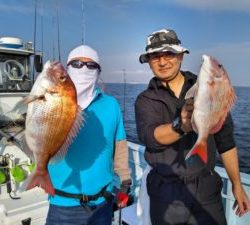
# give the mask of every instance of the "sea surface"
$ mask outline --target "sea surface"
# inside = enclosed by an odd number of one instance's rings
[[[235,91],[237,96],[237,100],[235,105],[231,111],[234,122],[234,131],[235,139],[238,149],[239,158],[240,164],[240,171],[250,174],[250,87],[235,87]],[[119,102],[123,113],[125,128],[127,133],[127,139],[132,142],[140,143],[137,137],[134,110],[134,103],[137,95],[147,87],[147,84],[134,84],[111,83],[103,85],[104,91],[109,94],[113,95]],[[221,165],[220,159],[218,158],[217,164]]]

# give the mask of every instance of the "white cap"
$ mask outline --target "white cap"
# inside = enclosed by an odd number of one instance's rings
[[[68,63],[73,59],[79,57],[84,57],[92,59],[94,61],[99,64],[99,57],[96,51],[90,47],[86,45],[81,45],[77,47],[70,52],[68,58],[67,63]]]

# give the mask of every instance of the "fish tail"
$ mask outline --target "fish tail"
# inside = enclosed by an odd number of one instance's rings
[[[53,196],[55,195],[55,191],[53,186],[49,175],[47,171],[45,174],[38,174],[35,170],[35,172],[31,174],[26,182],[25,186],[25,190],[29,190],[37,186],[42,188],[46,191],[45,192]]]
[[[192,149],[190,150],[186,156],[185,160],[188,160],[191,156],[195,155],[199,155],[199,156],[206,165],[208,160],[207,155],[207,143],[205,141],[201,141],[201,142],[196,143]]]

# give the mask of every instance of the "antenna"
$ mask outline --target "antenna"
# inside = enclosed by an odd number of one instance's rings
[[[36,26],[37,20],[36,22],[37,16],[37,0],[34,0],[34,35],[33,39],[34,45],[34,54],[36,51]],[[35,66],[33,62],[32,80],[34,83],[35,77]]]
[[[82,44],[85,44],[85,31],[86,27],[85,14],[84,0],[82,0],[82,41],[81,39]]]
[[[126,114],[126,70],[125,69],[121,70],[123,71],[123,85],[124,89],[123,96],[123,110],[124,122],[125,124]]]
[[[43,23],[44,17],[44,0],[42,3],[41,21],[41,49],[42,55],[44,51],[43,47],[44,49],[44,38],[43,40],[44,36],[44,27]]]
[[[53,52],[52,50],[53,57],[52,55],[53,61],[55,61],[55,34],[53,31],[52,40],[52,48]],[[55,18],[56,17],[52,16],[52,28],[56,27],[55,26]]]

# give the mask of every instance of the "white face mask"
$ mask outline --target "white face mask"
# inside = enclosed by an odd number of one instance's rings
[[[71,79],[75,85],[77,93],[77,99],[78,103],[81,107],[83,109],[87,108],[90,103],[91,103],[95,96],[95,90],[97,81],[99,76],[99,72],[97,69],[93,70],[88,69],[85,65],[80,69],[69,66],[68,69],[68,73]]]

